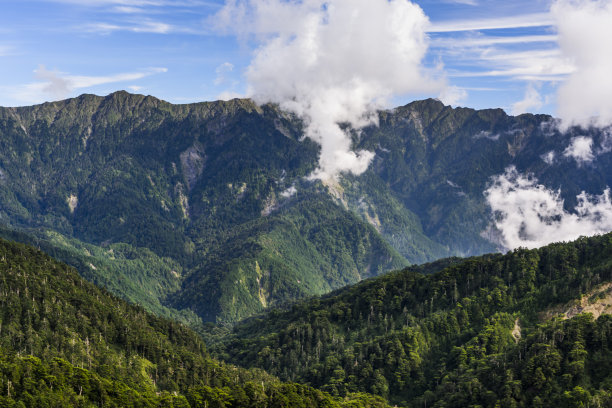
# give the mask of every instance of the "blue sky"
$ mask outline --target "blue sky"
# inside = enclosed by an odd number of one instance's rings
[[[247,88],[245,72],[252,60],[257,38],[236,36],[215,26],[214,17],[224,5],[225,1],[211,0],[2,0],[0,5],[0,106],[27,105],[90,93],[104,95],[120,89],[151,95],[175,103],[186,103],[244,94]],[[427,30],[430,45],[423,61],[426,67],[437,67],[444,75],[453,95],[446,99],[456,105],[478,108],[502,107],[509,112],[521,113],[521,106],[532,112],[555,113],[555,90],[573,70],[560,53],[549,1],[423,0],[417,2],[432,23]],[[417,92],[394,96],[393,103],[399,105],[418,98],[439,95]]]

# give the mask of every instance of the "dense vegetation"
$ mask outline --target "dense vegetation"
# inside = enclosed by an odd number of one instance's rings
[[[116,294],[164,316],[181,317],[193,323],[197,319],[231,321],[277,303],[327,291],[406,264],[406,260],[388,245],[375,229],[341,207],[318,184],[302,183],[308,194],[286,196],[282,194],[316,167],[318,147],[311,141],[300,141],[300,122],[270,106],[260,108],[248,100],[175,106],[152,98],[119,92],[104,98],[87,94],[75,99],[24,108],[0,109],[0,221],[9,231],[19,229],[27,235],[17,234],[25,242],[42,242],[45,247],[71,256],[61,258],[78,268],[84,277],[103,285]],[[314,208],[307,215],[299,212],[305,207]],[[283,237],[288,232],[298,239],[288,240]],[[193,292],[194,286],[207,293]]]
[[[465,407],[469,406],[544,407],[610,406],[612,402],[612,315],[603,315],[596,320],[589,313],[566,320],[556,317],[542,320],[548,310],[589,294],[593,303],[609,295],[612,278],[612,233],[532,250],[519,249],[504,255],[488,255],[459,262],[454,260],[410,268],[369,280],[322,297],[295,304],[287,310],[273,310],[263,316],[249,319],[235,327],[231,336],[215,346],[217,354],[228,361],[249,367],[260,367],[286,380],[306,383],[340,396],[360,389],[388,398],[391,402],[411,406]]]
[[[532,173],[552,189],[561,186],[566,205],[572,206],[579,191],[600,194],[612,181],[612,152],[602,152],[588,169],[562,154],[578,131],[593,138],[595,147],[606,135],[595,129],[573,129],[563,135],[546,124],[552,119],[545,115],[510,117],[500,110],[454,109],[430,99],[379,113],[379,126],[353,133],[355,147],[377,153],[368,171],[359,177],[347,175],[321,183],[304,179],[317,166],[318,146],[308,139],[302,140],[302,122],[272,105],[258,106],[249,100],[173,105],[148,96],[118,92],[105,97],[91,95],[28,107],[0,109],[0,225],[6,228],[2,235],[38,245],[74,266],[87,279],[104,286],[117,295],[158,314],[195,324],[201,321],[231,322],[286,302],[326,292],[390,270],[445,257],[479,254],[496,250],[496,244],[480,236],[492,220],[482,194],[493,175],[501,174],[509,164]],[[555,151],[555,164],[546,164],[540,156]]]
[[[95,406],[118,407],[355,407],[359,406],[386,407],[381,399],[360,392],[339,400],[305,385],[281,382],[260,370],[244,370],[214,361],[208,355],[200,338],[184,325],[157,317],[114,297],[79,277],[75,270],[57,262],[39,251],[27,246],[0,240],[0,407],[91,407]]]

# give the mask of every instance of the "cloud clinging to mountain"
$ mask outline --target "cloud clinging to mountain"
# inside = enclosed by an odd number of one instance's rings
[[[564,202],[560,195],[560,191],[551,190],[540,184],[535,177],[521,174],[513,167],[509,167],[505,173],[493,178],[493,182],[485,192],[485,197],[495,216],[495,225],[501,233],[502,243],[507,248],[527,247],[532,248],[541,246],[554,242],[574,240],[579,237],[612,231],[612,203],[609,188],[598,196],[591,196],[583,192],[577,196],[577,206],[570,212],[564,209]]]
[[[429,21],[420,7],[406,0],[314,0],[292,1],[270,0],[230,0],[216,17],[234,34],[256,40],[257,47],[246,74],[249,87],[249,95],[259,102],[274,102],[299,115],[306,121],[306,135],[321,145],[320,167],[312,177],[325,179],[343,172],[361,173],[366,170],[373,156],[372,152],[351,150],[351,137],[337,124],[348,123],[356,129],[375,122],[374,110],[386,106],[393,96],[421,92],[439,93],[445,85],[442,81],[433,80],[422,64],[428,45],[426,33]]]

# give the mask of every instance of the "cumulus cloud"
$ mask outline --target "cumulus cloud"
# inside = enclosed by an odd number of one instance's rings
[[[612,0],[556,0],[550,9],[557,26],[560,47],[564,55],[572,60],[575,70],[560,87],[558,93],[558,114],[563,120],[563,126],[579,125],[586,126],[590,125],[603,126],[612,124],[612,67],[612,42],[608,40],[612,37]]]
[[[541,96],[537,88],[533,83],[529,83],[527,88],[523,99],[513,104],[511,110],[512,115],[518,115],[523,113],[527,113],[531,111],[540,109],[543,105],[543,101]]]
[[[216,18],[230,33],[255,40],[258,45],[246,74],[249,95],[258,102],[273,102],[301,116],[306,124],[305,135],[322,145],[319,168],[311,177],[324,179],[331,178],[342,172],[361,173],[366,170],[375,153],[367,151],[351,151],[351,137],[338,124],[348,124],[357,129],[376,122],[375,109],[386,107],[393,96],[428,92],[441,92],[444,82],[432,79],[432,74],[424,68],[422,62],[428,47],[426,32],[429,22],[421,8],[407,0],[262,0],[228,0]]]
[[[563,155],[566,157],[571,157],[576,161],[578,165],[582,165],[593,161],[594,157],[592,148],[593,144],[593,138],[583,136],[573,137],[569,146],[564,150]]]
[[[612,231],[612,205],[609,187],[601,195],[592,196],[583,192],[577,196],[577,206],[570,212],[564,209],[564,203],[559,191],[551,190],[540,184],[535,177],[522,175],[513,167],[509,167],[505,173],[494,178],[492,183],[485,193],[485,197],[495,216],[494,222],[501,235],[504,246],[510,249],[520,247],[534,248],[553,242],[573,240],[581,236],[588,236]]]

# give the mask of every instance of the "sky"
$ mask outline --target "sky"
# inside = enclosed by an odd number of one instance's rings
[[[20,106],[73,97],[83,93],[103,95],[122,89],[136,93],[149,94],[174,103],[186,103],[252,95],[253,66],[260,52],[279,31],[278,22],[284,19],[278,12],[285,0],[0,0],[0,106]],[[448,104],[478,108],[502,108],[509,113],[533,112],[555,114],[558,110],[559,89],[575,69],[570,58],[562,53],[558,39],[558,29],[549,0],[508,1],[486,0],[423,0],[412,2],[425,16],[424,38],[417,53],[419,68],[427,71],[422,76],[442,85],[420,89],[408,86],[386,96],[385,105],[393,106],[428,97],[436,97]],[[269,5],[274,11],[253,11],[258,5]],[[273,24],[265,18],[276,21],[276,27],[261,30],[262,26]],[[294,14],[284,20],[289,25],[296,19]],[[410,72],[416,67],[408,63],[403,72]],[[250,8],[250,17],[236,11]],[[257,19],[263,20],[255,28],[252,22]],[[380,27],[367,27],[374,32]]]

